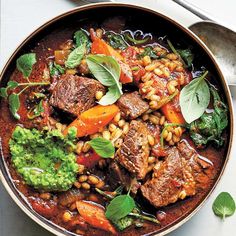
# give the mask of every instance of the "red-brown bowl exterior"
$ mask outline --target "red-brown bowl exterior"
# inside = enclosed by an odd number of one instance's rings
[[[160,21],[161,20],[178,31],[187,38],[196,44],[206,54],[205,56],[209,59],[211,66],[216,74],[225,96],[229,108],[230,120],[228,148],[225,161],[214,185],[211,190],[197,207],[191,211],[189,215],[170,225],[162,231],[158,231],[158,235],[164,235],[172,231],[180,226],[193,216],[203,205],[210,195],[223,174],[226,165],[229,158],[230,153],[233,140],[233,107],[230,92],[225,80],[212,54],[197,36],[196,36],[189,30],[172,19],[160,13],[144,7],[127,4],[115,3],[101,3],[97,4],[93,4],[87,5],[73,9],[58,16],[49,21],[37,29],[22,42],[8,60],[0,76],[0,82],[3,83],[3,80],[7,80],[7,75],[11,73],[14,67],[13,65],[16,58],[20,51],[33,41],[31,39],[37,39],[42,33],[44,31],[55,23],[63,23],[63,20],[70,18],[71,16],[84,17],[89,17],[89,13],[96,11],[96,14],[104,13],[109,15],[109,11],[127,11],[131,13],[136,11],[140,13],[140,17],[144,17],[151,15]],[[17,190],[12,183],[8,169],[3,159],[2,151],[0,150],[1,159],[0,160],[0,179],[11,197],[22,210],[37,223],[49,231],[56,235],[62,236],[69,235],[76,235],[56,225],[35,213],[23,199],[24,197]],[[157,235],[157,233],[153,232],[149,235]],[[151,24],[156,27],[153,21]]]

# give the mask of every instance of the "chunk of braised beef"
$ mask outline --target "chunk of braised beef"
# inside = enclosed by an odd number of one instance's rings
[[[137,91],[130,93],[126,93],[121,96],[117,102],[117,104],[121,111],[122,116],[125,118],[131,119],[135,119],[144,113],[149,109],[149,106],[147,102],[143,100]]]
[[[124,138],[124,140],[121,146],[116,153],[116,158],[118,162],[130,172],[138,179],[143,179],[146,175],[148,171],[148,158],[150,150],[147,137],[150,133],[145,123],[144,123],[140,121],[133,120],[130,124],[130,128],[128,133],[127,134]]]
[[[83,112],[89,109],[95,105],[95,95],[97,91],[101,91],[105,94],[105,89],[103,85],[97,81],[89,78],[71,75],[62,75],[60,79],[57,83],[52,92],[51,98],[50,99],[50,103],[52,106],[62,110],[65,112],[69,113],[74,116],[77,116]]]
[[[210,172],[207,171],[212,167],[211,162],[207,159],[201,156],[185,141],[181,141],[178,145],[178,147],[172,147],[167,150],[167,156],[165,160],[160,162],[156,164],[153,170],[153,177],[146,182],[142,187],[141,185],[141,191],[143,195],[153,206],[158,207],[162,207],[170,204],[175,202],[179,199],[183,199],[188,196],[192,196],[196,194],[197,191],[205,186],[209,183],[210,179]]]
[[[114,189],[120,186],[123,186],[127,192],[128,191],[130,190],[134,194],[136,194],[140,186],[140,184],[137,180],[136,178],[132,178],[132,177],[128,171],[118,163],[115,161],[113,161],[109,166],[109,180],[111,187],[112,185]]]

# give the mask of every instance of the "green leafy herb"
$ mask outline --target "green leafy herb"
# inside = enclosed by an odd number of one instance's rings
[[[182,61],[184,65],[186,68],[191,66],[194,58],[194,56],[191,51],[190,49],[180,49],[176,50],[173,45],[168,39],[167,42],[169,46],[174,53],[179,56],[179,57]]]
[[[108,41],[108,42],[113,48],[118,49],[125,50],[129,45],[125,40],[123,35],[109,31],[109,32],[106,33],[106,34]]]
[[[108,219],[112,221],[116,221],[128,215],[133,210],[135,206],[135,202],[134,199],[127,194],[128,195],[120,195],[116,197],[111,201],[106,210],[106,212],[105,214]]]
[[[139,53],[139,58],[143,58],[144,56],[148,56],[152,59],[158,59],[162,57],[160,55],[159,57],[151,46],[146,47],[144,49],[144,53],[143,51],[140,55]]]
[[[112,145],[111,141],[105,139],[101,137],[97,137],[99,138],[95,138],[90,141],[89,142],[89,143],[96,153],[100,156],[104,158],[110,158],[114,156],[115,150],[114,146]]]
[[[232,216],[235,212],[236,206],[235,207],[235,202],[231,195],[230,194],[226,192],[223,192],[219,194],[215,200],[212,207],[213,211],[215,214],[216,215],[223,219],[228,216]]]
[[[8,99],[10,110],[12,114],[16,119],[20,119],[20,117],[18,113],[17,113],[20,107],[20,100],[19,98],[20,94],[30,87],[35,86],[45,85],[49,85],[51,83],[47,82],[34,82],[22,83],[18,83],[14,81],[9,81],[7,85],[7,87],[3,88],[0,89],[0,96],[1,96]],[[25,87],[19,91],[21,92],[16,93],[12,93],[9,97],[8,94],[8,90],[10,89],[14,89],[18,87],[23,87],[21,86]]]
[[[111,56],[97,55],[89,55],[86,60],[89,68],[92,73],[97,80],[105,86],[109,87],[107,93],[102,98],[99,102],[99,104],[103,105],[107,105],[112,104],[117,101],[119,97],[123,94],[122,90],[122,86],[120,82],[119,81],[121,71],[120,66],[116,60],[112,57]]]
[[[52,60],[49,64],[49,69],[51,77],[52,76],[57,76],[61,74],[64,74],[65,73],[65,69],[61,66],[55,62],[53,64]]]
[[[10,110],[12,114],[16,119],[20,119],[20,117],[18,113],[17,113],[20,107],[20,103],[19,96],[18,94],[12,93],[9,97],[9,102]]]
[[[190,67],[192,64],[194,57],[194,56],[190,49],[182,49],[177,50],[177,51],[182,59],[183,59],[187,66],[188,67]]]
[[[149,39],[149,37],[144,38],[139,40],[140,39],[135,39],[135,37],[133,36],[128,35],[130,34],[125,34],[125,38],[136,45],[142,44],[146,43]]]
[[[21,73],[22,71],[23,76],[25,77],[29,77],[32,71],[32,69],[33,65],[37,62],[36,59],[36,54],[34,53],[27,53],[29,54],[25,54],[19,57],[16,62],[17,68]]]
[[[86,46],[87,45],[83,44],[79,46],[72,51],[69,55],[65,63],[65,66],[68,68],[72,69],[78,66],[80,63],[82,59],[86,52]]]
[[[30,119],[33,119],[41,115],[42,112],[44,112],[43,104],[43,100],[41,100],[36,106],[27,113],[27,117]]]
[[[74,37],[76,45],[76,47],[78,47],[82,45],[86,45],[87,48],[91,47],[90,46],[90,42],[88,36],[85,31],[81,29],[82,30],[79,30],[74,33]]]
[[[0,89],[0,96],[6,98],[8,97],[8,89],[13,89],[17,87],[18,87],[18,83],[15,81],[10,81],[7,83],[7,87],[3,88]]]
[[[127,228],[133,224],[134,222],[133,218],[128,216],[126,216],[118,220],[113,220],[112,222],[119,231],[121,231]]]
[[[228,123],[228,109],[226,105],[222,102],[218,93],[216,89],[211,85],[210,86],[210,90],[213,97],[213,109],[209,112],[205,112],[198,120],[194,121],[190,124],[190,135],[195,144],[199,147],[204,147],[208,142],[212,142],[216,144],[218,147],[223,145],[224,141],[222,134],[223,130],[227,127]]]
[[[206,81],[205,82],[205,78],[208,73],[208,71],[207,70],[204,74],[199,77],[194,79],[180,91],[180,103],[181,111],[187,123],[190,123],[195,120],[202,116],[209,104],[210,100],[210,93],[208,85]]]
[[[132,216],[137,218],[145,220],[158,224],[161,223],[156,219],[157,218],[151,215],[147,216],[149,215],[145,215],[138,213],[134,213],[132,212],[128,214],[128,216]]]

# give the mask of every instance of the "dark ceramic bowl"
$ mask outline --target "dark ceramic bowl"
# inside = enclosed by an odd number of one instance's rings
[[[88,25],[92,23],[94,27],[105,19],[116,16],[123,16],[126,20],[127,27],[135,29],[140,29],[146,32],[155,32],[159,35],[167,35],[173,41],[177,41],[183,45],[192,45],[194,49],[201,57],[201,62],[209,69],[216,79],[223,93],[229,108],[229,112],[230,116],[229,125],[227,132],[228,139],[225,150],[223,154],[222,161],[215,179],[211,187],[206,191],[202,197],[197,200],[187,209],[182,208],[181,216],[170,222],[162,227],[158,226],[151,227],[147,235],[164,235],[179,227],[189,219],[201,208],[212,192],[222,175],[229,157],[232,144],[233,134],[233,113],[232,102],[228,87],[224,78],[212,54],[201,41],[189,30],[180,24],[166,16],[150,9],[132,5],[116,3],[102,3],[83,6],[72,10],[58,16],[43,25],[26,38],[15,51],[6,64],[1,74],[0,80],[1,86],[4,86],[15,68],[15,62],[19,55],[32,49],[40,42],[44,40],[53,40],[61,37],[70,38],[73,31],[83,25]],[[25,201],[23,197],[13,185],[8,169],[3,157],[3,153],[1,151],[0,168],[0,177],[6,189],[12,198],[23,211],[36,222],[46,229],[55,234],[60,236],[71,235],[75,235],[69,232],[47,220],[33,211]],[[143,234],[141,230],[139,235]],[[54,39],[53,35],[57,36]]]

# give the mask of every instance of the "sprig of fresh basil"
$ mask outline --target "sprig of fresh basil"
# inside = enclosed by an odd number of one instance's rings
[[[79,47],[81,45],[86,45],[87,48],[91,47],[90,46],[90,42],[88,36],[84,30],[82,29],[80,30],[79,30],[74,33],[74,37],[76,45],[76,47]]]
[[[199,77],[194,79],[180,91],[180,103],[181,111],[187,123],[190,123],[195,120],[199,118],[204,112],[208,106],[210,101],[210,93],[208,85],[206,81],[205,82],[205,78],[208,73],[208,71],[207,70],[204,74]]]
[[[111,56],[99,55],[88,55],[86,59],[89,68],[92,73],[97,80],[105,86],[109,87],[107,93],[102,98],[99,102],[99,104],[103,105],[107,105],[112,104],[117,101],[122,94],[123,94],[122,89],[122,85],[119,81],[121,70],[119,63],[112,57]]]
[[[114,156],[115,150],[114,146],[112,145],[111,141],[105,139],[101,137],[97,137],[97,138],[92,139],[89,143],[96,153],[100,156],[104,158],[110,158]]]
[[[213,203],[212,207],[214,214],[218,216],[223,219],[228,216],[232,216],[235,212],[236,208],[234,199],[232,197],[229,193],[225,192],[221,192],[217,197]]]
[[[72,51],[69,55],[65,63],[65,66],[68,68],[72,69],[78,66],[80,63],[82,59],[86,52],[86,46],[87,45],[83,44],[79,46]]]
[[[36,54],[34,53],[27,53],[29,54],[25,54],[19,57],[16,62],[17,69],[21,72],[22,72],[23,76],[27,78],[29,77],[32,71],[32,69],[33,65],[37,62],[36,58]]]
[[[19,116],[18,111],[20,107],[20,103],[19,96],[18,94],[13,93],[9,96],[8,100],[9,98],[9,107],[12,114],[16,119],[20,119],[20,114]]]
[[[108,219],[112,221],[116,221],[128,215],[134,209],[136,205],[134,199],[128,194],[126,195],[120,195],[114,198],[107,207],[106,212],[105,214]]]

